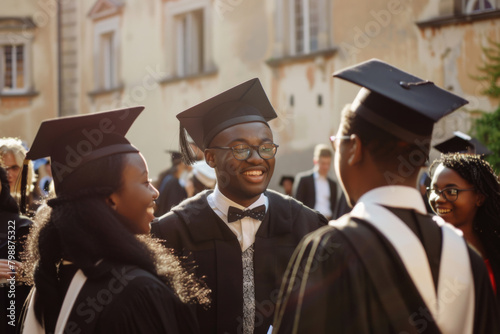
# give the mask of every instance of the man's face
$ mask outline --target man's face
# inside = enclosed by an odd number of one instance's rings
[[[332,160],[331,157],[319,157],[318,160],[315,161],[316,166],[317,164],[318,172],[321,176],[326,177],[329,172],[331,165]]]
[[[273,135],[271,129],[265,124],[261,122],[253,122],[235,125],[220,132],[212,141],[205,153],[206,161],[216,170],[218,188],[225,196],[239,204],[246,207],[253,203],[266,190],[274,171],[275,163],[275,158],[264,160],[258,154],[257,147],[263,144],[269,143],[273,143]],[[248,158],[242,161],[236,159],[233,155],[232,150],[220,149],[211,149],[211,147],[230,147],[242,144],[253,146],[253,150]]]

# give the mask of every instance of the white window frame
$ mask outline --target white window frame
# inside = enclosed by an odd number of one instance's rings
[[[209,72],[212,67],[212,48],[211,44],[212,28],[212,8],[210,0],[187,0],[181,1],[166,2],[164,6],[166,22],[165,30],[167,63],[167,71],[171,77],[182,77]],[[199,23],[194,16],[197,11],[202,11],[202,28],[196,27]],[[182,40],[185,35],[196,37],[189,40]],[[199,43],[195,42],[201,38],[202,50],[199,50]],[[201,30],[201,36],[195,36]],[[187,50],[187,56],[184,55],[184,50]]]
[[[120,51],[120,36],[119,32],[120,20],[120,16],[115,16],[95,23],[94,28],[94,48],[93,52],[94,68],[94,83],[97,90],[111,90],[119,87]],[[108,36],[112,36],[111,44],[107,44]]]
[[[317,0],[318,6],[317,39],[317,48],[312,51],[311,46],[309,0],[302,0],[302,8],[306,8],[304,15],[304,48],[301,52],[297,52],[295,36],[295,0],[275,0],[275,20],[276,24],[275,28],[273,57],[278,58],[289,56],[297,56],[310,54],[319,51],[326,50],[333,45],[331,26],[332,15],[331,12],[331,1],[325,0]]]
[[[315,50],[311,50],[311,33],[310,29],[311,25],[310,4],[310,0],[300,0],[303,16],[302,14],[303,30],[303,46],[302,50],[297,50],[296,37],[296,13],[295,2],[298,0],[289,0],[289,23],[290,21],[289,36],[290,40],[289,42],[291,55],[304,54],[308,54],[319,50],[319,44]],[[321,18],[318,14],[318,34],[315,39],[319,39],[320,29],[319,29],[321,22],[320,23]],[[318,11],[320,11],[321,1],[318,1]]]
[[[497,7],[496,0],[479,0],[480,2],[480,9],[476,10],[473,9],[475,4],[477,0],[464,0],[464,12],[467,14],[479,13],[482,12],[494,10],[498,9]],[[485,3],[485,1],[487,1],[492,5],[492,9],[487,9],[484,7]]]
[[[12,32],[0,32],[0,67],[1,65],[0,74],[1,72],[0,81],[0,95],[15,95],[24,94],[29,92],[33,89],[32,76],[32,62],[31,58],[32,50],[33,33],[27,32],[20,34]],[[4,46],[12,46],[15,45],[23,45],[23,77],[24,83],[23,87],[5,90],[4,84],[5,67],[4,50]],[[13,70],[15,74],[16,69]]]

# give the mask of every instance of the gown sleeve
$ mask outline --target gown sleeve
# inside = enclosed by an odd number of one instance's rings
[[[273,324],[273,333],[388,333],[393,332],[387,318],[383,315],[376,295],[376,291],[367,274],[361,262],[345,238],[332,228],[326,226],[306,236],[298,246],[288,266],[280,294]]]
[[[199,333],[198,325],[192,308],[182,302],[174,295],[173,291],[164,284],[146,277],[133,280],[121,294],[106,307],[96,327],[98,329],[95,333],[165,333],[169,334],[182,333]]]

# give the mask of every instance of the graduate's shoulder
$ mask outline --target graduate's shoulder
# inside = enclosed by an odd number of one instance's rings
[[[171,209],[170,211],[158,218],[151,224],[152,234],[156,236],[161,236],[163,230],[172,226],[189,224],[190,222],[199,220],[206,216],[207,210],[210,209],[207,199],[207,196],[213,191],[209,190],[206,190],[190,198],[186,199],[176,206]]]
[[[289,211],[293,216],[293,217],[304,216],[308,217],[312,219],[318,219],[322,221],[322,225],[326,225],[328,222],[324,216],[317,211],[312,209],[305,205],[301,202],[290,196],[282,194],[276,191],[268,189],[265,194],[269,199],[270,203],[273,207],[273,211],[275,207],[281,210]]]

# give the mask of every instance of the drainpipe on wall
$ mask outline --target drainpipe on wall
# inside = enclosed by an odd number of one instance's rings
[[[62,42],[62,18],[61,1],[57,1],[57,59],[57,86],[58,84],[57,90],[58,98],[57,96],[58,104],[57,108],[58,112],[58,116],[62,116],[62,58],[62,54],[61,56],[62,48],[61,44]]]

